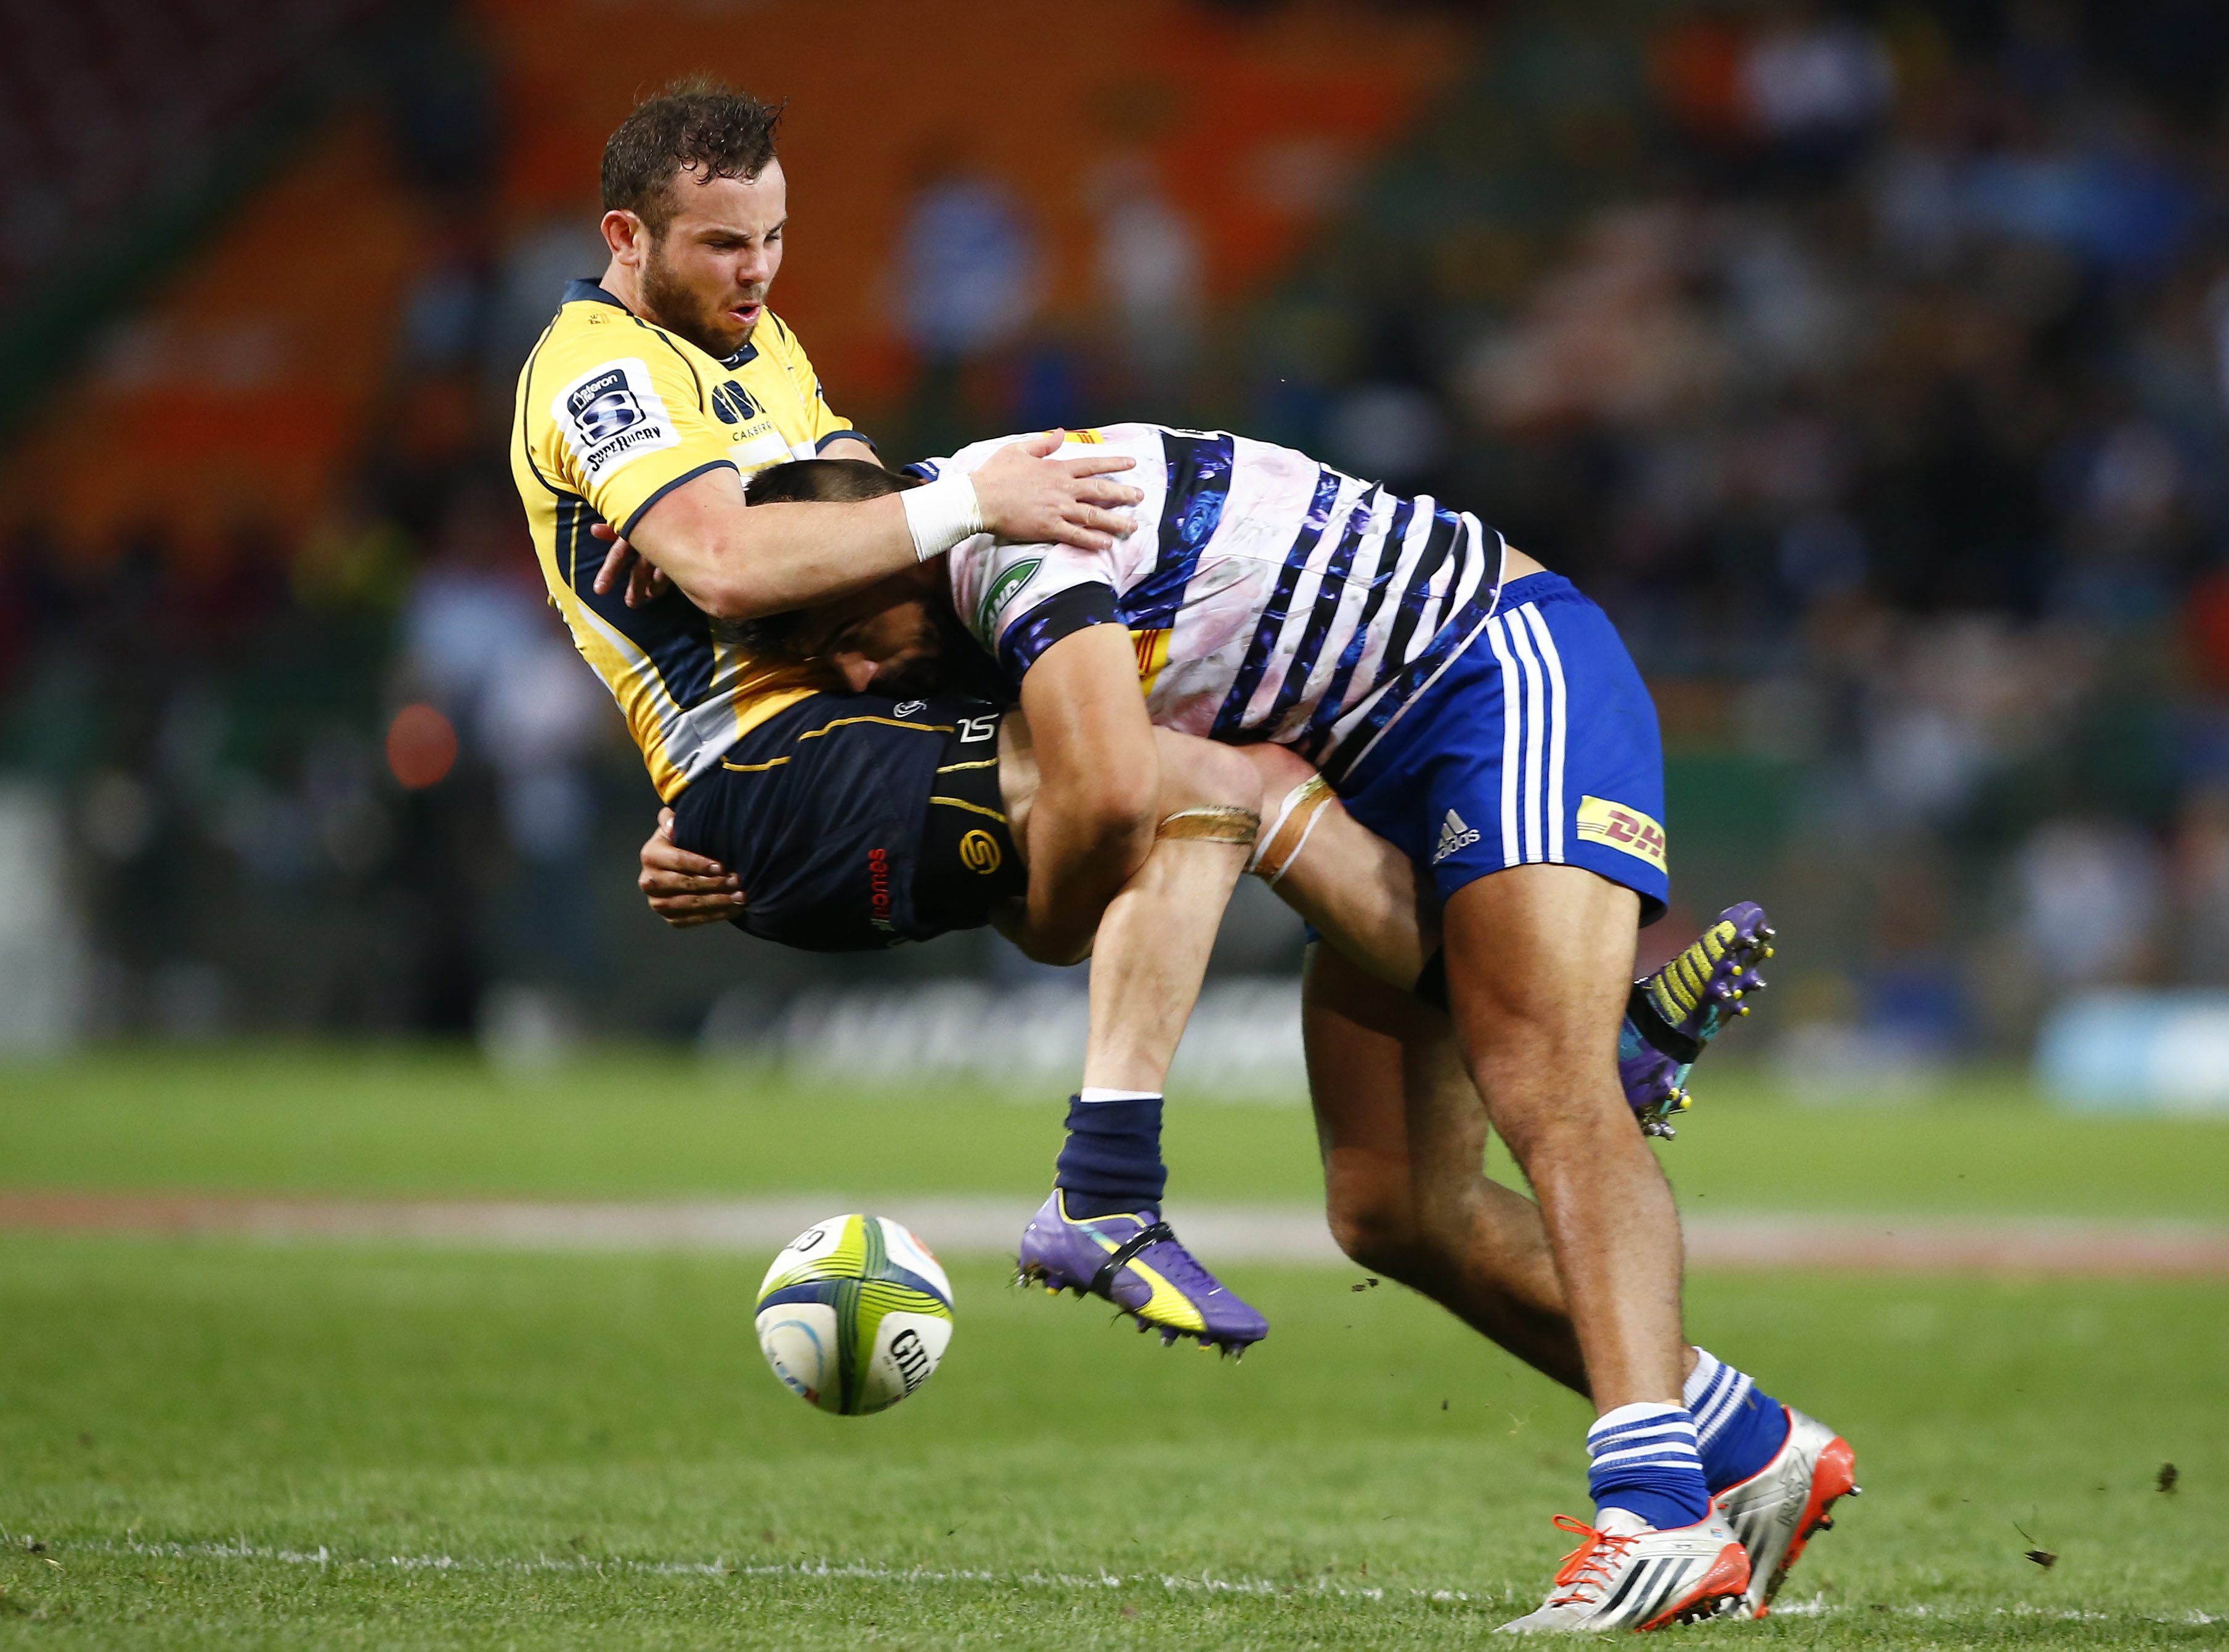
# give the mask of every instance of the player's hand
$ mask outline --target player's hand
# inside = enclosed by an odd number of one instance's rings
[[[659,811],[658,827],[641,848],[639,884],[652,909],[672,928],[688,928],[732,919],[746,902],[737,878],[714,860],[679,848],[671,836],[675,811],[666,807]]]
[[[1066,459],[1053,459],[1065,439],[1063,431],[1051,431],[1004,446],[971,476],[986,529],[999,538],[1025,543],[1063,543],[1089,551],[1102,551],[1134,529],[1135,522],[1121,509],[1139,503],[1145,496],[1138,488],[1105,478],[1135,465],[1133,458],[1109,453]]]
[[[626,572],[626,603],[628,607],[639,607],[662,595],[672,586],[667,576],[646,560],[636,556],[631,546],[608,523],[598,522],[591,526],[591,535],[612,546],[592,585],[595,594],[607,595],[617,584],[622,569]]]

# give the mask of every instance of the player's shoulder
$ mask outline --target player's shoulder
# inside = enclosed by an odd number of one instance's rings
[[[641,336],[662,331],[641,321],[600,285],[588,280],[568,282],[556,311],[544,333],[539,353],[544,356],[593,352],[598,349],[639,349]]]
[[[813,371],[807,352],[794,330],[772,310],[766,311],[753,335],[754,365],[762,364],[768,368],[793,375],[809,374]]]
[[[1133,421],[1109,425],[1086,431],[1070,431],[1069,440],[1103,445],[1134,445],[1149,443],[1158,445],[1173,428],[1155,424]]]
[[[921,461],[907,468],[930,479],[945,473],[972,473],[1002,449],[1017,443],[1031,440],[1047,432],[1032,431],[997,436],[973,443],[942,458]],[[1159,438],[1158,426],[1111,426],[1102,428],[1078,428],[1063,431],[1063,445],[1057,457],[1082,457],[1095,449],[1122,448],[1127,441],[1134,446],[1146,439],[1137,437],[1139,432],[1152,432],[1150,439],[1157,451]]]
[[[754,342],[761,344],[761,353],[783,360],[793,359],[805,354],[804,349],[794,330],[779,314],[769,309],[764,312],[763,324]]]
[[[549,403],[563,385],[632,364],[639,375],[691,388],[693,399],[701,400],[706,387],[718,380],[719,366],[687,341],[635,315],[592,282],[577,281],[568,285],[565,297],[528,364],[527,373],[540,400]]]

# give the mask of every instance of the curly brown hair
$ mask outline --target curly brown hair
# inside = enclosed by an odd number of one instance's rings
[[[676,213],[674,182],[685,172],[703,182],[717,176],[752,181],[776,159],[775,131],[787,102],[772,105],[708,77],[694,76],[676,80],[635,107],[608,139],[601,159],[601,177],[603,209],[630,211],[660,236]]]

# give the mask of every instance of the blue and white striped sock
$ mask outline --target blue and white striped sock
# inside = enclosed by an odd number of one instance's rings
[[[1697,1450],[1695,1425],[1686,1407],[1646,1401],[1619,1407],[1600,1418],[1586,1437],[1590,1459],[1590,1489],[1598,1511],[1607,1508],[1626,1509],[1660,1531],[1694,1524],[1707,1514],[1711,1501]]]
[[[1698,1347],[1698,1363],[1684,1386],[1684,1396],[1696,1427],[1698,1446],[1709,1489],[1715,1495],[1754,1476],[1772,1460],[1786,1440],[1789,1426],[1783,1405],[1757,1388],[1750,1377]]]

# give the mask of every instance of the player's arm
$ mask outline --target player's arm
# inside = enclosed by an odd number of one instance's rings
[[[1117,511],[1142,496],[1111,476],[1135,461],[1102,452],[1056,459],[1061,433],[1053,432],[999,450],[972,476],[954,475],[896,496],[834,506],[783,505],[747,511],[728,433],[689,360],[653,330],[643,329],[642,354],[601,357],[584,350],[562,364],[530,365],[523,394],[534,430],[529,454],[549,486],[582,496],[602,522],[715,618],[746,619],[840,596],[939,553],[981,531],[1099,551],[1131,526]],[[594,586],[604,595],[613,585],[609,561]]]
[[[673,583],[654,563],[633,555],[633,549],[607,522],[593,525],[591,535],[606,547],[606,559],[593,584],[597,595],[607,594],[625,579],[626,605],[638,608],[662,595]],[[882,458],[877,449],[864,438],[841,433],[827,440],[818,457],[855,460],[882,466]]]
[[[1054,460],[1062,439],[1057,431],[1004,447],[972,476],[955,474],[902,494],[849,504],[770,504],[746,510],[740,476],[731,466],[710,469],[652,500],[620,529],[626,545],[672,580],[701,609],[718,618],[741,621],[845,596],[947,549],[979,531],[1010,540],[1059,543],[1087,551],[1102,551],[1133,524],[1118,511],[1142,496],[1136,489],[1108,478],[1134,461],[1115,454]]]
[[[1110,553],[1089,554],[1056,544],[1024,545],[978,538],[954,553],[947,564],[954,611],[1018,690],[1034,772],[1033,803],[1012,829],[1031,869],[1025,909],[1009,937],[1041,961],[1071,962],[1085,954],[1108,901],[1140,867],[1152,846],[1160,779],[1152,728],[1139,682],[1134,645],[1119,615],[1117,562]]]
[[[1404,854],[1354,819],[1310,765],[1285,747],[1265,744],[1233,746],[1155,727],[1153,734],[1159,788],[1155,816],[1163,822],[1180,810],[1244,809],[1258,819],[1257,842],[1246,867],[1331,944],[1371,976],[1406,991],[1441,941],[1437,906]],[[737,900],[709,866],[706,875],[687,876],[671,847],[655,837],[645,848],[646,891],[669,923],[694,912],[730,916]],[[1001,722],[1000,774],[1003,799],[1018,843],[1026,850],[1039,784],[1033,732],[1026,714],[1017,709]],[[1211,936],[1223,908],[1220,901],[1162,919],[1172,938],[1205,913]],[[1019,900],[997,920],[1008,937],[1025,944],[1025,917]],[[1093,956],[1105,955],[1104,928]],[[1156,857],[1169,846],[1156,842]]]
[[[1139,870],[1153,846],[1159,782],[1153,735],[1138,683],[1134,650],[1126,629],[1104,623],[1076,630],[1045,647],[1022,680],[1021,705],[1029,721],[1038,785],[1025,828],[1030,876],[1025,919],[1015,938],[1031,956],[1051,961],[1073,961],[1087,953],[1108,903]]]
[[[838,596],[901,567],[908,547],[919,560],[947,547],[951,535],[973,525],[1028,535],[1050,521],[1031,521],[1031,501],[1001,497],[998,489],[1012,477],[991,478],[990,497],[947,483],[950,500],[941,512],[922,500],[901,509],[908,532],[901,536],[873,513],[839,529],[832,545],[825,521],[806,530],[800,522],[753,521],[748,544],[738,543],[730,515],[740,504],[740,481],[677,488],[676,495],[692,495],[664,511],[645,541],[639,523],[651,514],[647,503],[636,511],[633,545],[610,528],[597,535],[614,541],[594,584],[599,595],[610,592],[626,570],[630,606],[654,599],[666,582],[678,584],[701,609],[733,620]],[[774,355],[793,381],[810,417],[809,437],[820,457],[881,461],[872,445],[829,406],[801,345],[778,318],[772,318]],[[1111,528],[1092,512],[1107,502],[1087,490],[1060,512],[1068,527]],[[1111,495],[1111,503],[1127,503],[1128,489]]]

